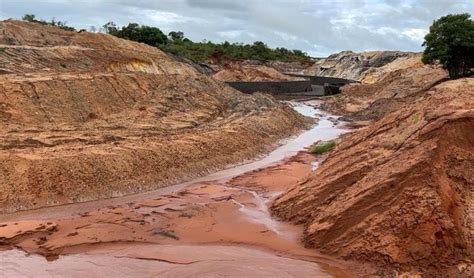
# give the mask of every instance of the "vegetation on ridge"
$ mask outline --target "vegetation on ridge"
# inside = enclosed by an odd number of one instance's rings
[[[65,21],[56,21],[53,17],[50,21],[46,21],[41,19],[36,19],[36,16],[33,14],[25,14],[22,18],[22,20],[30,22],[38,23],[43,25],[47,25],[56,26],[64,30],[71,31],[76,31],[75,27],[67,26]]]
[[[103,25],[99,30],[118,37],[147,44],[153,46],[158,47],[164,51],[171,53],[175,55],[187,58],[195,62],[203,62],[211,60],[219,63],[226,60],[242,60],[246,59],[259,60],[275,60],[289,62],[304,62],[311,63],[312,59],[308,54],[300,50],[291,50],[284,48],[271,48],[261,41],[257,41],[252,44],[234,43],[227,42],[219,43],[214,43],[210,41],[194,42],[184,36],[184,33],[180,31],[171,31],[168,35],[164,34],[160,28],[151,26],[141,25],[134,23],[130,23],[125,26],[119,27],[112,21]],[[39,19],[33,14],[27,14],[22,17],[22,20],[47,25],[56,26],[62,29],[70,31],[76,31],[75,27],[67,26],[65,21],[56,21],[54,18],[49,21]],[[95,27],[91,27],[91,31],[98,30]],[[78,32],[86,31],[84,28]]]
[[[209,60],[213,60],[217,62],[224,60],[239,60],[243,59],[288,61],[311,62],[311,57],[301,50],[289,50],[285,48],[279,48],[273,49],[269,47],[261,41],[257,41],[252,44],[232,43],[227,42],[219,43],[214,43],[210,41],[194,42],[185,37],[183,32],[179,31],[172,31],[166,36],[159,28],[131,23],[120,28],[113,22],[109,22],[103,26],[103,30],[107,33],[118,37],[145,43],[154,46],[158,47],[167,52],[190,59],[196,62],[203,62]]]

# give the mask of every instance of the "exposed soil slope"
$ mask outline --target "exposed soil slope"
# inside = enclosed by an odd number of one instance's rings
[[[197,71],[193,67],[177,61],[156,48],[102,34],[67,32],[53,27],[15,21],[0,22],[0,129],[0,211],[103,198],[152,189],[205,173],[211,169],[248,159],[266,150],[273,142],[306,126],[307,121],[287,107],[264,95],[244,95]]]
[[[342,51],[342,52],[331,55],[327,58],[318,60],[313,66],[305,70],[306,74],[321,76],[337,77],[361,81],[363,80],[366,74],[372,74],[385,65],[394,61],[407,59],[417,54],[413,53],[396,51],[376,51],[357,53],[350,51]]]
[[[240,63],[235,62],[226,65],[223,67],[219,68],[218,72],[213,75],[216,79],[223,81],[284,81],[303,80],[303,79],[286,75],[275,69],[275,68],[264,65],[244,65]]]
[[[323,105],[325,109],[341,115],[350,115],[353,119],[366,120],[380,119],[384,115],[410,104],[432,87],[442,81],[446,80],[448,76],[445,70],[438,67],[426,66],[422,64],[420,54],[409,58],[398,59],[384,66],[365,75],[365,82],[360,84],[352,84],[344,86],[341,94],[331,98]]]
[[[443,83],[426,92],[422,96],[366,128],[348,135],[316,172],[277,199],[272,208],[275,214],[284,219],[305,225],[304,241],[308,247],[315,247],[346,258],[368,261],[383,267],[405,271],[415,270],[438,276],[450,273],[454,276],[470,276],[472,272],[464,272],[469,264],[472,270],[474,221],[473,217],[474,167],[474,77]]]

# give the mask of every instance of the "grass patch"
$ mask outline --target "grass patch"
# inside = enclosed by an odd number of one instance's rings
[[[412,119],[414,124],[417,124],[421,119],[420,115],[417,113],[413,115]]]
[[[335,141],[330,141],[328,142],[316,145],[311,151],[313,154],[322,154],[327,152],[334,148],[336,145]]]

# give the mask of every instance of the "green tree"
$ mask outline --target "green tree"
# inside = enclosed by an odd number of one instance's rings
[[[160,29],[156,27],[152,27],[144,25],[140,25],[136,23],[129,23],[128,25],[123,27],[117,32],[117,36],[123,38],[135,41],[140,42],[153,46],[159,46],[167,43],[168,38]]]
[[[54,17],[52,20],[51,18],[51,22],[47,23],[48,24],[54,26],[56,26],[64,30],[71,31],[76,31],[76,29],[74,27],[68,26],[66,21],[55,21]]]
[[[108,34],[112,35],[116,35],[118,34],[118,30],[117,25],[112,21],[110,21],[108,22],[102,26],[103,30]],[[93,27],[92,25],[91,27]]]
[[[171,40],[176,41],[180,41],[184,39],[184,33],[180,31],[173,31],[169,33],[168,36]]]
[[[433,22],[430,28],[430,32],[426,35],[423,45],[425,48],[422,59],[423,63],[430,64],[438,61],[448,70],[450,77],[454,79],[470,75],[471,70],[474,66],[474,21],[471,20],[469,14],[465,13],[466,14],[446,15]]]
[[[38,21],[36,20],[36,16],[33,14],[25,14],[22,18],[23,21],[34,22]]]

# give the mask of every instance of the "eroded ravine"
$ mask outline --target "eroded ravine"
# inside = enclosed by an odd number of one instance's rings
[[[69,274],[79,275],[94,265],[97,272],[91,274],[98,276],[102,273],[125,275],[138,275],[151,272],[167,276],[204,275],[208,273],[222,273],[268,275],[277,277],[298,276],[349,276],[346,264],[305,248],[299,243],[300,227],[277,221],[270,216],[267,204],[270,200],[309,174],[314,168],[315,157],[303,150],[316,141],[334,139],[346,131],[337,127],[334,117],[327,115],[307,104],[293,103],[294,109],[308,116],[319,115],[319,122],[315,127],[287,141],[268,155],[259,160],[227,169],[190,182],[147,193],[113,199],[22,212],[0,216],[0,236],[5,246],[21,248],[28,253],[41,254],[54,261],[48,262],[41,256],[28,256],[16,249],[1,252],[2,263],[0,270],[9,275],[32,275],[42,271],[51,275]]]

